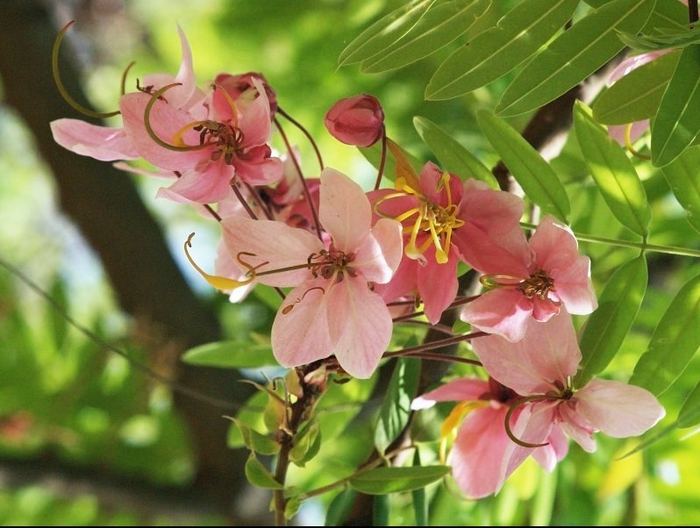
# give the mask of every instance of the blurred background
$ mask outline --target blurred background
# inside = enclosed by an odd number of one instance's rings
[[[188,366],[178,360],[183,351],[200,344],[268,330],[273,315],[260,299],[236,306],[209,288],[184,260],[181,247],[189,232],[196,231],[196,260],[211,270],[218,236],[215,224],[185,206],[154,197],[163,181],[131,174],[64,150],[52,141],[48,124],[53,118],[80,117],[60,96],[51,77],[51,49],[58,30],[75,19],[61,50],[61,75],[72,97],[99,111],[115,110],[123,71],[133,59],[129,82],[152,72],[176,73],[180,63],[179,23],[189,40],[200,87],[220,73],[262,72],[277,93],[280,106],[310,131],[329,164],[361,180],[372,177],[373,169],[356,150],[334,141],[323,128],[323,115],[336,100],[363,92],[375,94],[384,104],[389,136],[420,158],[431,159],[411,124],[415,114],[440,124],[491,167],[497,161],[476,128],[474,114],[480,107],[491,107],[504,79],[451,102],[423,102],[426,81],[451,48],[396,72],[364,75],[354,66],[337,67],[337,56],[352,39],[379,17],[404,3],[397,0],[198,0],[3,0],[0,4],[0,228],[0,283],[0,523],[6,525],[269,524],[269,495],[247,487],[242,468],[247,452],[227,447],[228,419],[252,393],[236,371]],[[599,451],[589,456],[575,448],[552,475],[526,465],[497,497],[477,502],[456,502],[450,490],[435,491],[431,505],[433,524],[700,524],[700,497],[695,480],[700,471],[700,444],[695,436],[681,442],[678,434],[654,445],[641,456],[609,463],[633,445],[601,438]],[[691,267],[670,257],[652,260],[652,289],[645,300],[647,319],[643,316],[625,346],[637,353],[622,354],[612,367],[628,377],[660,314]],[[666,191],[647,173],[647,191],[667,213],[658,240],[676,245],[698,245],[677,209],[665,202]],[[573,186],[586,169],[569,143],[555,163]],[[631,254],[592,247],[601,265],[599,283]],[[144,372],[132,361],[218,401],[209,403],[179,392]],[[325,503],[304,505],[297,523],[322,524]],[[290,132],[312,177],[314,156],[302,134]],[[672,417],[684,398],[681,394],[664,402]],[[602,214],[591,225],[605,226],[608,218]],[[698,379],[688,372],[688,391]],[[399,513],[395,524],[412,523]],[[518,2],[506,0],[501,10]],[[597,211],[589,203],[586,216]]]

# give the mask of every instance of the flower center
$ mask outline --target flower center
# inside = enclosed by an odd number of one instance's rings
[[[331,246],[329,250],[324,249],[310,255],[307,262],[314,278],[321,277],[328,280],[335,278],[336,283],[341,282],[346,274],[352,277],[357,277],[357,272],[350,264],[355,258],[354,253],[345,253],[335,249]]]
[[[527,278],[523,279],[517,276],[496,274],[492,275],[484,275],[480,278],[480,282],[486,287],[490,289],[516,289],[522,292],[528,300],[536,297],[541,300],[547,300],[550,291],[555,291],[554,281],[544,269],[538,269]]]
[[[405,247],[405,253],[411,259],[424,260],[423,254],[432,244],[435,248],[435,258],[438,263],[443,264],[448,261],[452,235],[452,231],[464,225],[464,221],[457,217],[458,205],[452,202],[451,189],[449,183],[451,176],[447,173],[443,173],[438,183],[438,191],[444,189],[447,200],[447,205],[443,206],[433,203],[418,190],[413,188],[402,178],[397,178],[396,187],[402,192],[384,197],[384,199],[406,196],[413,196],[419,201],[417,206],[393,218],[402,223],[404,234],[410,234],[408,242]],[[418,242],[419,235],[427,235],[426,239]],[[409,221],[407,226],[405,221]]]
[[[191,129],[200,132],[199,141],[199,146],[212,146],[216,147],[211,156],[211,161],[217,161],[223,156],[225,164],[231,165],[233,158],[239,151],[244,139],[243,133],[240,129],[233,125],[210,120],[204,120],[191,123],[187,125],[177,132],[174,137],[176,145],[183,145],[182,136],[187,130]]]
[[[518,285],[518,288],[529,300],[536,296],[541,300],[547,299],[549,292],[554,290],[554,280],[549,276],[545,270],[539,269]]]

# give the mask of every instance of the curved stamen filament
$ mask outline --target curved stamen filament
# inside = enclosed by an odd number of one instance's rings
[[[238,113],[236,105],[233,99],[229,93],[222,87],[216,84],[213,84],[213,87],[218,90],[220,90],[230,107],[232,112],[232,126],[238,129]]]
[[[160,146],[169,150],[185,152],[202,149],[211,146],[211,143],[205,142],[198,145],[175,145],[168,143],[162,139],[156,134],[151,125],[151,111],[156,101],[168,90],[173,87],[182,85],[182,83],[171,83],[154,92],[145,108],[144,115],[144,124],[149,137]],[[185,128],[192,126],[192,124],[188,124]],[[185,132],[178,131],[177,135]],[[193,126],[197,126],[198,122],[195,122]],[[176,141],[181,141],[176,137]]]
[[[645,160],[649,160],[652,158],[649,156],[641,153],[634,148],[632,144],[631,135],[631,131],[634,123],[630,123],[626,125],[625,130],[624,136],[626,148],[635,156],[641,159]]]
[[[306,296],[309,292],[316,290],[320,290],[322,294],[325,294],[325,289],[319,286],[314,286],[304,292],[302,296],[298,298],[292,303],[288,305],[283,308],[281,313],[285,315],[291,312],[295,305],[301,302]]]
[[[88,108],[79,103],[69,95],[60,77],[59,68],[59,52],[61,43],[68,30],[76,21],[69,21],[59,32],[54,42],[52,53],[52,70],[54,81],[60,94],[69,105],[76,110],[86,116],[98,119],[102,119],[112,117],[120,114],[119,110],[104,113],[95,111]],[[122,80],[122,90],[124,82]],[[125,71],[124,77],[127,75]]]
[[[514,442],[522,447],[531,448],[543,447],[549,444],[548,442],[538,444],[526,442],[520,438],[516,437],[511,428],[510,424],[510,420],[515,410],[520,408],[526,404],[535,401],[543,401],[548,399],[547,397],[540,395],[533,395],[535,396],[524,397],[514,402],[507,411],[505,418],[505,427],[507,436]]]
[[[187,258],[190,263],[201,276],[213,287],[222,291],[228,291],[251,283],[255,278],[254,268],[252,268],[253,273],[250,277],[243,281],[239,281],[224,277],[212,275],[205,272],[197,265],[187,249],[192,247],[191,240],[195,233],[191,233],[184,245],[184,250]],[[239,257],[239,262],[242,262]]]

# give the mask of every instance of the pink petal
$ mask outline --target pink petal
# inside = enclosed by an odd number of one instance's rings
[[[548,322],[542,323],[530,320],[524,338],[517,342],[512,343],[497,335],[476,338],[472,342],[474,350],[488,373],[499,382],[523,396],[542,394],[555,388],[552,383],[559,382],[564,386],[569,376],[573,376],[577,371],[581,357],[571,316],[563,309],[558,315],[552,317]]]
[[[569,444],[568,440],[562,430],[556,424],[551,430],[550,434],[547,440],[548,445],[534,449],[532,455],[542,468],[550,472],[555,468],[557,462],[561,461],[568,453]]]
[[[225,244],[234,260],[242,260],[253,266],[259,266],[257,273],[267,270],[280,270],[307,264],[309,256],[325,248],[319,239],[305,230],[291,227],[281,222],[266,220],[254,220],[243,217],[233,216],[222,220],[223,238]],[[296,286],[309,280],[312,276],[308,267],[277,272],[269,275],[260,275],[256,278],[260,283],[279,287]],[[240,268],[245,271],[245,267],[239,263]],[[253,253],[253,256],[241,253]]]
[[[191,170],[182,172],[180,178],[169,187],[170,191],[194,202],[207,204],[220,202],[226,198],[231,192],[230,182],[234,174],[232,166],[221,163],[212,163],[207,165],[203,171]]]
[[[238,125],[244,136],[244,148],[266,144],[270,140],[271,128],[270,104],[263,86],[258,79],[253,78],[253,82],[258,90],[259,95],[245,110],[240,117]]]
[[[380,219],[371,230],[371,234],[365,238],[363,243],[355,252],[355,259],[351,265],[364,276],[366,280],[380,284],[389,282],[398,266],[403,254],[403,248],[401,226],[397,221],[386,219]]]
[[[475,329],[494,334],[513,342],[521,340],[525,335],[527,325],[532,313],[532,304],[520,291],[513,289],[497,289],[486,292],[476,299],[465,305],[459,316],[462,320],[472,325]]]
[[[437,324],[443,312],[455,299],[458,290],[457,267],[458,258],[452,250],[450,257],[446,263],[442,264],[437,263],[434,256],[434,246],[431,246],[430,255],[426,255],[427,261],[426,265],[417,267],[418,288],[423,302],[425,315],[431,324]]]
[[[302,284],[290,292],[285,301],[278,311],[272,326],[271,337],[271,342],[274,355],[282,366],[291,367],[307,364],[328,357],[332,352],[332,346],[329,332],[328,321],[329,296],[316,286],[318,281],[311,281]]]
[[[449,401],[463,402],[462,401],[478,401],[482,395],[489,393],[490,389],[489,383],[484,380],[473,378],[458,378],[442,385],[435,389],[426,393],[415,399],[412,404],[411,408],[415,410],[429,408],[436,402]]]
[[[232,161],[236,169],[236,174],[241,180],[254,186],[269,185],[280,180],[283,173],[283,166],[282,162],[279,158],[254,155],[251,159],[247,159],[247,152],[245,157],[234,157]],[[258,148],[267,154],[269,148],[265,146]]]
[[[639,387],[609,380],[593,379],[583,388],[576,392],[574,397],[577,401],[576,409],[592,426],[610,436],[620,438],[640,435],[653,426],[665,416],[665,411],[653,394]]]
[[[532,404],[525,404],[511,427],[514,437],[523,442],[535,445],[547,443],[556,422],[556,402],[539,402]],[[541,447],[536,448],[528,447],[510,441],[506,448],[502,470],[506,479],[529,456],[534,454],[535,450],[542,449]]]
[[[558,409],[560,419],[558,424],[564,433],[576,442],[585,451],[591,453],[595,451],[597,447],[596,441],[593,436],[595,429],[576,409],[578,402],[573,399],[565,402],[559,402]]]
[[[58,119],[50,123],[51,130],[55,141],[64,148],[81,155],[91,157],[101,161],[130,160],[140,158],[130,139],[122,128],[97,126],[78,119]]]
[[[508,445],[512,443],[505,431],[504,422],[507,408],[482,407],[475,410],[466,416],[460,428],[450,455],[450,462],[453,468],[453,473],[455,480],[462,491],[471,498],[481,498],[495,493],[501,488],[506,476],[502,470]]]
[[[335,354],[341,367],[352,376],[362,379],[369,378],[376,369],[381,358],[391,340],[393,325],[390,313],[381,297],[369,289],[365,280],[360,277],[355,278],[345,277],[342,281],[333,285],[327,293],[328,313],[328,323],[332,346],[331,353]]]
[[[320,208],[319,215],[321,224],[333,239],[335,248],[346,253],[352,253],[360,247],[369,233],[372,214],[370,204],[362,188],[347,176],[333,168],[325,168],[321,174],[320,201]]]

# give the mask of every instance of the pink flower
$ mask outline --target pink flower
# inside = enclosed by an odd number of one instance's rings
[[[327,113],[325,119],[326,127],[333,137],[346,144],[362,147],[369,147],[380,139],[384,131],[384,115],[379,101],[373,96],[365,94],[361,94],[348,98],[342,99],[334,104]]]
[[[461,319],[479,330],[499,335],[511,341],[518,341],[525,335],[526,323],[531,318],[544,322],[560,311],[562,305],[572,314],[589,314],[598,306],[590,279],[590,259],[579,254],[577,241],[568,227],[548,215],[542,221],[528,243],[523,234],[508,240],[494,240],[490,258],[479,257],[478,262],[470,262],[474,268],[483,273],[482,282],[489,290],[465,306],[460,315]],[[501,250],[500,255],[496,251],[497,247]]]
[[[239,267],[261,283],[279,287],[293,287],[276,315],[271,334],[273,352],[282,366],[292,367],[307,364],[334,355],[342,368],[351,375],[360,378],[368,378],[374,371],[392,336],[392,318],[381,296],[373,291],[373,285],[388,282],[397,268],[402,252],[400,226],[396,221],[381,219],[371,226],[372,214],[370,205],[362,189],[346,176],[336,170],[327,168],[321,174],[319,221],[332,239],[328,245],[306,230],[291,227],[281,222],[234,217],[227,218],[222,222],[225,244]]]
[[[510,407],[521,398],[516,393],[491,378],[487,381],[473,378],[461,378],[449,382],[417,398],[412,405],[412,409],[425,409],[440,401],[460,401],[444,422],[441,435],[444,439],[454,428],[458,430],[448,461],[452,466],[452,473],[459,488],[470,498],[481,498],[498,492],[506,479],[516,468],[512,467],[507,475],[501,470],[508,462],[504,459],[508,451],[508,447],[515,443],[509,438],[504,424]],[[563,434],[555,429],[549,439],[548,445],[532,449],[532,455],[546,470],[551,471],[556,463],[568,453],[568,444]],[[510,417],[511,422],[516,419],[521,410],[517,407]]]
[[[57,119],[50,124],[54,139],[59,145],[78,154],[91,157],[103,161],[131,160],[141,157],[131,139],[125,132],[123,127],[107,127],[94,125],[79,119]],[[178,30],[180,38],[182,59],[178,74],[174,76],[163,73],[150,74],[144,77],[142,91],[155,91],[171,83],[181,83],[169,92],[169,102],[177,108],[191,108],[204,99],[204,93],[196,87],[190,46],[183,31],[178,25]]]
[[[267,144],[271,131],[270,108],[264,88],[254,79],[259,95],[240,112],[231,99],[229,114],[217,121],[218,111],[205,120],[189,112],[172,106],[167,102],[168,90],[162,94],[167,100],[153,100],[152,96],[139,93],[124,95],[120,102],[125,128],[141,156],[156,167],[177,172],[181,176],[169,189],[187,199],[201,203],[215,203],[226,198],[230,191],[230,184],[237,178],[252,185],[265,185],[278,180],[282,173],[282,162],[271,154],[271,147]],[[145,121],[147,110],[149,120]]]
[[[473,340],[474,351],[491,377],[523,396],[522,410],[510,430],[519,443],[512,442],[506,449],[505,463],[501,470],[507,476],[533,451],[532,446],[544,445],[558,429],[574,440],[587,452],[595,451],[596,445],[593,433],[600,431],[612,437],[621,438],[640,435],[653,426],[665,415],[665,411],[654,396],[644,389],[619,382],[594,378],[583,387],[575,387],[572,382],[581,361],[581,355],[571,317],[565,310],[552,317],[545,323],[530,322],[530,327],[521,341],[512,343],[495,334]]]
[[[426,317],[433,324],[437,323],[442,313],[455,298],[458,289],[457,266],[460,260],[469,260],[477,248],[483,252],[492,246],[491,241],[493,237],[506,237],[514,229],[520,231],[519,222],[523,209],[523,201],[511,194],[490,189],[486,184],[473,180],[461,181],[456,175],[441,171],[433,162],[427,162],[418,177],[411,175],[396,180],[396,190],[382,190],[369,193],[377,215],[401,221],[404,227],[405,255],[395,276],[389,284],[377,288],[388,302],[413,292],[422,300]]]

